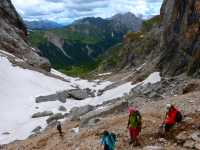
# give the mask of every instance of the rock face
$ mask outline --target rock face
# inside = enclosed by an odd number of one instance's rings
[[[46,121],[48,125],[52,120],[56,120],[64,118],[64,117],[61,113],[58,113],[51,115]]]
[[[199,76],[199,68],[198,64],[200,60],[199,56],[200,38],[200,23],[200,12],[199,10],[200,6],[200,2],[195,0],[188,1],[180,0],[174,0],[176,1],[168,0],[164,0],[161,8],[160,17],[160,21],[159,25],[152,29],[150,32],[143,36],[141,33],[129,33],[124,36],[124,47],[120,55],[120,59],[116,69],[116,71],[123,69],[124,72],[132,68],[140,65],[146,62],[149,66],[149,70],[147,69],[142,72],[146,72],[155,69],[159,69],[162,73],[163,76],[175,76],[185,72],[195,77]],[[140,74],[137,75],[140,76]]]
[[[138,18],[133,14],[130,12],[126,13],[124,15],[120,14],[118,14],[114,15],[113,20],[116,21],[125,23],[127,26],[131,27],[132,31],[138,31],[142,22],[142,19]]]
[[[27,32],[27,28],[23,21],[15,9],[13,5],[10,0],[0,0],[0,27],[0,49],[8,52],[11,53],[17,57],[21,59],[25,59],[27,63],[33,66],[37,66],[46,70],[46,71],[50,71],[51,69],[51,64],[47,59],[43,57],[41,51],[29,44],[27,40],[28,38]]]
[[[90,111],[90,112],[81,117],[81,122],[79,126],[81,128],[85,126],[83,125],[86,125],[90,119],[98,117],[105,115],[107,115],[113,113],[115,110],[122,111],[126,109],[128,105],[127,106],[127,101],[121,101],[119,102],[118,102],[115,104],[105,109],[99,110]]]
[[[47,116],[50,116],[54,113],[51,111],[43,111],[45,112],[40,112],[33,114],[31,118],[35,118]]]

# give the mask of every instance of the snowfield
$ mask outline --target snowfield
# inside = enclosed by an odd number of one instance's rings
[[[59,91],[70,89],[77,85],[82,89],[87,88],[98,91],[100,89],[102,89],[112,83],[108,81],[100,83],[100,85],[96,84],[98,80],[94,82],[89,82],[86,80],[81,80],[77,78],[73,78],[65,75],[53,69],[52,68],[52,73],[60,76],[70,81],[70,83],[46,76],[41,73],[12,66],[12,64],[8,61],[6,57],[0,57],[0,121],[0,144],[4,144],[8,143],[17,139],[20,140],[26,139],[37,126],[40,126],[44,129],[47,124],[45,120],[49,117],[31,118],[34,113],[46,111],[52,111],[55,113],[64,113],[59,111],[58,109],[61,105],[67,108],[68,113],[72,107],[77,106],[83,106],[88,104],[93,105],[101,104],[104,101],[112,99],[123,96],[124,93],[129,93],[130,89],[138,85],[133,85],[129,82],[114,89],[109,90],[99,97],[89,98],[79,101],[80,100],[67,99],[66,103],[62,103],[59,101],[47,102],[39,103],[35,103],[35,98],[39,96],[43,96],[53,94]],[[160,80],[159,72],[155,72],[149,76],[146,80],[141,83],[145,84],[149,82],[154,83]],[[1,135],[6,132],[9,132],[9,135]],[[36,107],[40,107],[37,110]]]

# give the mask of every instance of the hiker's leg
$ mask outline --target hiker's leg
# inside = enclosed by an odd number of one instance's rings
[[[130,137],[132,141],[134,138],[133,137],[133,133],[130,133]]]
[[[164,128],[162,135],[163,134],[167,133],[166,132]]]
[[[171,133],[169,132],[167,132],[168,136],[171,137]]]
[[[138,138],[135,136],[133,136],[133,137],[137,144],[138,142],[139,144]]]
[[[106,141],[105,143],[104,150],[110,150],[108,144],[107,146]]]

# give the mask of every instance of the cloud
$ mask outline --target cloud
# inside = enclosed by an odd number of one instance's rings
[[[64,21],[68,20],[73,21],[73,20],[85,17],[100,17],[104,18],[106,17],[110,17],[114,14],[121,13],[125,13],[129,11],[135,14],[142,14],[145,16],[153,14],[158,14],[163,0],[144,0],[140,1],[126,0],[35,0],[31,1],[27,0],[12,0],[13,3],[16,8],[16,9],[23,19],[24,18],[29,19],[33,19],[35,18],[36,20],[40,18],[45,19],[49,19],[57,21]]]

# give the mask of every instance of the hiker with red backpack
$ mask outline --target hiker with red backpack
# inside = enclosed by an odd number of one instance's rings
[[[135,111],[134,109],[130,109],[129,113],[130,111],[129,117],[127,129],[129,129],[131,141],[129,143],[130,146],[133,142],[134,144],[134,139],[136,143],[135,142],[134,147],[136,147],[140,145],[140,144],[137,137],[139,134],[140,131],[141,133],[142,124],[141,119],[142,119],[140,114],[138,110]],[[130,128],[129,126],[130,124]]]
[[[107,131],[104,131],[103,134],[101,144],[100,146],[102,146],[103,142],[104,144],[104,150],[113,150],[115,145],[115,138],[116,138],[115,134],[112,133]]]
[[[182,121],[182,116],[180,112],[179,112],[177,108],[176,108],[172,105],[171,104],[167,104],[166,107],[166,109],[170,110],[166,113],[168,116],[168,121],[163,122],[164,125],[165,123],[165,128],[163,132],[160,136],[162,137],[166,137],[165,136],[166,131],[168,135],[167,141],[168,140],[174,139],[173,138],[169,130],[174,126],[176,122],[178,122]]]
[[[60,132],[60,136],[62,136],[62,131],[60,122],[57,126],[57,130]]]

